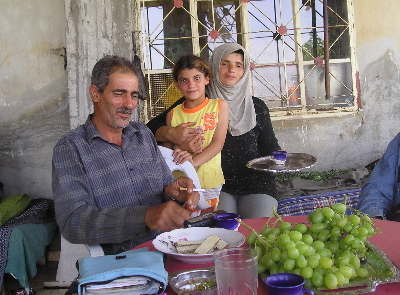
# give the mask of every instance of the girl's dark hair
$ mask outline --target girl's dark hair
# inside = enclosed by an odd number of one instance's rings
[[[189,69],[196,69],[203,73],[205,77],[209,76],[211,80],[212,76],[211,75],[211,70],[207,63],[204,61],[199,57],[192,54],[188,54],[179,58],[179,59],[174,66],[173,71],[173,77],[175,81],[178,81],[179,74],[182,70]]]

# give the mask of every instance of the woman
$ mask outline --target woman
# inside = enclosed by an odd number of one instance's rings
[[[212,99],[222,98],[228,102],[229,108],[229,127],[222,153],[222,167],[225,179],[225,183],[222,188],[218,208],[232,213],[237,213],[244,219],[271,216],[273,207],[277,208],[277,192],[274,177],[272,173],[254,170],[246,167],[247,162],[253,159],[273,154],[272,152],[280,149],[279,145],[273,130],[268,108],[262,100],[251,95],[250,80],[250,57],[241,45],[234,43],[227,43],[215,48],[210,63],[213,76],[207,90],[208,97]],[[201,152],[201,134],[197,134],[192,123],[181,124],[173,129],[165,125],[165,119],[167,111],[150,121],[147,125],[154,133],[158,141],[170,141],[191,152]],[[180,99],[172,107],[182,103],[184,99]],[[179,158],[179,154],[175,155]]]

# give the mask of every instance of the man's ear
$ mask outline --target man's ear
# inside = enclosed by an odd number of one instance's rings
[[[93,85],[90,85],[89,90],[89,92],[93,102],[98,102],[99,100],[99,94],[100,94],[98,90],[97,86]]]

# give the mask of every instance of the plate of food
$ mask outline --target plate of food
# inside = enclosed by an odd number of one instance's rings
[[[236,231],[219,228],[197,227],[177,229],[168,232],[162,233],[155,238],[152,243],[157,250],[172,256],[176,259],[183,262],[199,264],[204,263],[209,263],[213,262],[213,253],[218,250],[226,248],[237,247],[241,246],[245,241],[245,236]]]

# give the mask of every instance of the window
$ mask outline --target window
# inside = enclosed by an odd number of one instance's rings
[[[155,1],[141,0],[141,14],[145,71],[148,83],[150,117],[157,115],[178,98],[180,94],[173,84],[171,69],[175,61],[182,55],[189,53],[198,54],[207,60],[215,47],[225,42],[239,42],[249,51],[253,65],[252,82],[253,95],[262,98],[270,109],[272,116],[355,111],[357,107],[356,68],[354,54],[352,15],[352,0],[329,1],[325,0],[247,0],[231,1],[193,0]]]

